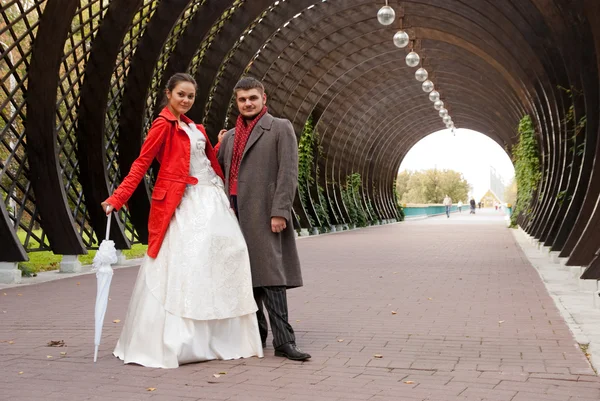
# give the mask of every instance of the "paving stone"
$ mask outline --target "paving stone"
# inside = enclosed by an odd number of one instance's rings
[[[500,215],[491,212],[407,222],[300,239],[298,243],[306,286],[289,291],[290,319],[298,337],[299,346],[314,355],[312,361],[300,363],[274,357],[272,347],[267,348],[265,358],[190,364],[170,371],[123,364],[110,353],[118,339],[137,272],[135,267],[115,270],[98,363],[93,363],[93,307],[96,289],[95,276],[86,275],[1,290],[0,305],[0,351],[0,400],[80,400],[99,401],[109,400],[322,401],[351,400],[389,401],[393,399],[431,401],[544,401],[599,400],[600,383],[547,292],[536,270],[529,264]],[[65,348],[46,347],[50,340],[64,340]],[[220,370],[229,372],[217,380],[212,375]]]

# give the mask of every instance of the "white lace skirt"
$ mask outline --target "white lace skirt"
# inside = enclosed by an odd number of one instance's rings
[[[175,368],[181,364],[216,359],[232,359],[263,355],[262,347],[255,313],[257,309],[252,293],[251,273],[246,245],[235,216],[222,189],[211,183],[202,183],[188,188],[171,222],[156,260],[146,256],[139,272],[120,339],[113,354],[128,363],[136,363],[147,367]]]

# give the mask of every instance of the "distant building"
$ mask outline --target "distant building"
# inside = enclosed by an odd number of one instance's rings
[[[504,199],[506,186],[503,178],[499,175],[494,167],[490,166],[489,169],[489,178],[488,185],[473,192],[471,195],[477,202],[484,202],[485,206],[489,207],[493,206],[493,202],[496,201],[501,203],[505,203]],[[484,199],[488,199],[492,204],[487,204]]]
[[[503,201],[497,196],[495,192],[490,189],[477,201],[483,203],[483,207],[493,207],[497,203],[503,203]]]
[[[499,202],[504,203],[504,197],[506,186],[502,178],[496,171],[495,167],[490,166],[490,189],[495,195]]]

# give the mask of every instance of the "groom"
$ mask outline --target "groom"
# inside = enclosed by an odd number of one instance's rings
[[[263,303],[267,310],[273,336],[273,344],[276,356],[286,357],[292,360],[305,360],[311,357],[296,346],[293,328],[289,325],[286,289],[302,286],[301,269],[296,247],[292,218],[292,205],[296,194],[298,175],[298,148],[296,136],[290,121],[273,117],[267,110],[266,103],[267,98],[262,83],[254,78],[249,77],[239,80],[234,89],[239,114],[235,129],[220,134],[218,159],[225,173],[226,188],[247,243],[250,257],[254,295],[258,307],[257,316],[263,348],[266,344],[268,330],[263,308]]]

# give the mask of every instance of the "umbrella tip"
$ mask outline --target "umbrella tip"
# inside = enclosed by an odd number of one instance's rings
[[[94,358],[94,364],[97,361],[98,349],[100,347],[96,346],[95,345]]]

